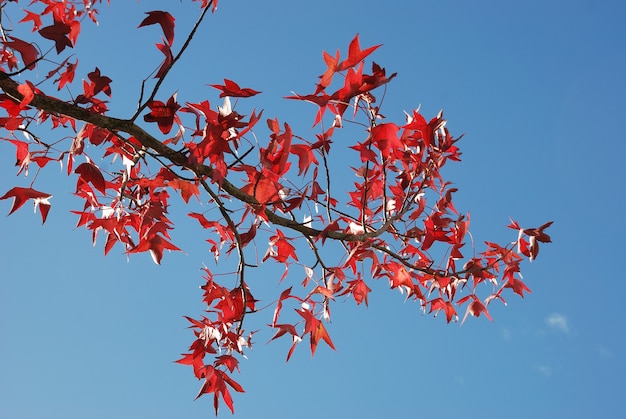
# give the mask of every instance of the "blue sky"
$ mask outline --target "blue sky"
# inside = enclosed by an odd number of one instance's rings
[[[241,106],[265,108],[264,116],[287,121],[310,138],[313,108],[281,99],[292,92],[307,93],[325,68],[321,51],[343,51],[357,32],[363,46],[384,44],[371,58],[399,76],[386,89],[384,115],[402,122],[402,111],[420,107],[425,115],[433,116],[443,108],[453,134],[466,133],[461,145],[464,160],[446,172],[460,190],[455,199],[458,210],[471,212],[475,242],[514,240],[506,225],[511,217],[527,227],[553,220],[551,245],[542,247],[538,260],[524,269],[524,279],[533,292],[524,299],[510,295],[507,307],[489,306],[495,322],[471,318],[462,327],[425,314],[383,284],[373,284],[368,309],[347,301],[335,305],[330,330],[337,352],[321,345],[314,359],[303,345],[286,365],[287,342],[266,343],[271,333],[262,327],[270,317],[255,320],[261,329],[237,379],[247,392],[235,395],[236,418],[316,417],[549,418],[619,417],[624,408],[626,329],[620,307],[626,289],[619,266],[624,254],[624,209],[626,133],[625,123],[626,8],[620,1],[434,2],[319,1],[315,2],[222,0],[216,14],[208,18],[185,58],[160,90],[164,100],[176,90],[180,101],[208,100],[220,105],[215,90],[207,86],[229,78],[264,93]],[[159,267],[145,253],[126,259],[120,248],[103,257],[102,241],[92,248],[89,231],[74,228],[77,219],[69,212],[82,204],[72,196],[73,182],[52,168],[37,180],[38,189],[53,192],[52,209],[44,227],[28,206],[9,217],[0,216],[0,418],[204,418],[214,416],[211,396],[193,401],[199,385],[188,368],[173,363],[193,340],[182,315],[200,315],[200,267],[212,261],[202,234],[184,215],[188,208],[170,208],[177,227],[172,238],[186,253],[168,253]],[[148,10],[167,9],[177,18],[176,46],[180,46],[189,23],[195,21],[197,3],[158,1],[116,2],[101,8],[99,27],[86,24],[76,49],[82,77],[96,65],[114,81],[111,115],[124,117],[136,107],[139,83],[158,65],[161,55],[152,45],[161,38],[157,27],[136,29]],[[0,193],[31,180],[15,176],[14,147],[0,143]],[[283,268],[269,266],[260,270],[254,284],[271,298],[286,287],[277,283]],[[10,202],[0,201],[0,212],[9,213]],[[223,405],[219,417],[232,416]]]

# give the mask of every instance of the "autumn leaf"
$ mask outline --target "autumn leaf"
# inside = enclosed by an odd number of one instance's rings
[[[475,294],[471,294],[457,301],[458,306],[463,304],[471,299],[472,301],[468,306],[465,314],[461,322],[462,326],[469,314],[475,317],[479,317],[483,313],[490,321],[494,321],[493,320],[488,311],[486,307],[478,298]]]
[[[106,76],[102,76],[100,71],[97,66],[94,71],[88,73],[88,78],[92,83],[91,92],[91,96],[94,96],[101,92],[105,93],[107,96],[111,97],[112,93],[110,85],[112,79]]]
[[[446,301],[441,298],[436,298],[428,302],[430,305],[430,309],[429,313],[435,312],[435,317],[439,311],[442,310],[446,313],[446,319],[448,323],[455,317],[458,319],[458,317],[453,305],[450,301]]]
[[[311,146],[304,144],[292,144],[290,150],[291,154],[296,154],[298,157],[298,166],[299,170],[298,175],[301,176],[306,174],[311,164],[316,164],[317,166],[318,162],[313,153]]]
[[[79,180],[77,184],[77,190],[80,186],[80,182],[90,183],[99,191],[104,195],[106,195],[106,183],[104,178],[99,168],[90,162],[86,162],[81,164],[75,169],[74,173],[79,174]]]
[[[0,199],[14,198],[13,204],[11,209],[9,215],[13,213],[23,205],[29,198],[34,200],[35,211],[39,206],[42,218],[42,223],[45,223],[51,204],[50,206],[49,199],[53,196],[50,194],[38,191],[31,188],[15,187],[5,193]]]
[[[75,74],[75,70],[78,64],[78,60],[77,59],[75,63],[66,62],[68,63],[64,66],[65,70],[61,74],[58,80],[55,80],[56,83],[58,83],[57,89],[60,90],[67,84],[72,82],[74,78]]]
[[[320,78],[316,94],[320,92],[331,84],[334,74],[338,71],[340,54],[337,50],[335,56],[333,56],[324,51],[323,56],[325,62],[327,66],[327,70]]]
[[[42,24],[41,18],[39,14],[31,12],[27,10],[23,10],[26,12],[26,16],[18,22],[21,23],[31,21],[32,21],[33,26],[32,28],[32,32],[38,31],[40,28]]]
[[[170,46],[173,44],[174,36],[175,19],[170,13],[162,11],[151,11],[146,13],[148,16],[140,23],[138,27],[142,27],[155,24],[159,24],[161,27],[165,37],[167,41]]]
[[[170,47],[168,44],[163,44],[157,43],[156,45],[159,50],[165,55],[165,58],[154,77],[158,79],[162,78],[170,67],[174,59],[174,57]]]
[[[340,295],[352,294],[353,297],[358,306],[364,301],[366,306],[368,306],[368,294],[372,291],[363,280],[359,277],[358,279],[347,282],[348,286]]]
[[[322,322],[316,318],[310,310],[304,308],[300,310],[295,310],[299,315],[305,319],[305,326],[303,335],[308,333],[310,337],[311,354],[314,355],[320,339],[324,341],[335,351],[335,348]]]
[[[142,240],[139,245],[134,248],[130,250],[130,253],[137,253],[147,251],[149,251],[151,255],[154,262],[159,265],[162,259],[164,250],[182,251],[177,247],[170,242],[165,239],[161,236],[157,234],[153,234],[147,238]]]
[[[26,42],[20,39],[9,36],[7,37],[12,40],[3,42],[5,46],[13,49],[19,52],[22,58],[23,63],[26,68],[31,70],[35,68],[35,63],[38,59],[39,53],[36,47],[32,44]]]
[[[59,54],[67,47],[73,48],[73,44],[68,36],[72,30],[71,26],[61,21],[55,20],[53,25],[45,27],[39,30],[40,35],[45,38],[54,41],[57,54]]]
[[[197,184],[184,180],[177,178],[169,181],[167,185],[179,191],[183,200],[187,203],[189,203],[189,199],[194,196],[198,197],[200,193]]]
[[[280,337],[288,333],[292,336],[297,336],[297,332],[295,326],[290,324],[276,324],[274,325],[268,325],[278,330],[277,331],[273,336],[267,343]]]
[[[151,101],[148,105],[151,111],[150,113],[144,116],[144,121],[149,122],[156,122],[160,131],[164,134],[168,134],[171,130],[176,116],[176,111],[181,107],[176,101],[176,93],[169,98],[167,104],[160,101]]]
[[[18,174],[20,174],[24,169],[28,174],[28,165],[31,160],[31,155],[30,155],[28,143],[22,141],[16,140],[8,140],[16,146],[16,161],[15,165],[20,167]]]
[[[349,48],[348,58],[340,63],[337,70],[342,71],[357,65],[375,50],[381,46],[379,45],[373,46],[365,49],[361,51],[358,33],[350,43]]]
[[[235,369],[239,369],[238,367],[238,363],[239,363],[237,359],[231,355],[223,355],[218,357],[217,357],[215,363],[214,361],[214,366],[218,366],[223,365],[232,373]]]
[[[210,86],[222,91],[219,97],[222,98],[227,96],[232,97],[250,97],[262,93],[249,88],[242,88],[236,83],[228,79],[224,79],[224,85],[212,84]]]
[[[25,109],[28,105],[33,99],[35,95],[34,89],[37,89],[29,82],[25,82],[27,83],[19,84],[17,89],[23,97],[20,103],[20,108]]]
[[[524,291],[531,293],[531,290],[520,280],[512,277],[510,278],[509,278],[504,286],[504,288],[511,288],[515,293],[519,295],[523,298],[524,296]]]

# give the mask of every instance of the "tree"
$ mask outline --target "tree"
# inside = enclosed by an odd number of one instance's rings
[[[197,29],[217,7],[217,1],[200,0],[197,23],[184,34],[182,43],[173,42],[180,32],[171,13],[157,10],[137,18],[138,30],[155,25],[163,34],[156,47],[164,57],[142,83],[135,112],[122,118],[111,116],[112,80],[97,67],[83,70],[70,52],[79,38],[82,26],[96,21],[99,1],[67,1],[39,0],[20,10],[10,1],[0,1],[3,15],[32,33],[2,25],[3,42],[0,71],[2,142],[16,152],[17,174],[36,173],[25,185],[12,187],[0,199],[13,199],[11,214],[31,199],[45,223],[51,208],[52,193],[38,190],[36,178],[50,175],[53,162],[63,163],[66,174],[76,179],[75,195],[84,203],[76,212],[78,224],[92,232],[93,241],[104,240],[105,255],[117,246],[129,254],[149,252],[158,265],[167,251],[181,250],[169,235],[175,225],[168,217],[171,195],[179,195],[190,208],[195,201],[208,202],[211,209],[188,213],[205,232],[216,266],[204,269],[203,301],[207,312],[198,318],[188,317],[194,336],[189,349],[178,362],[190,366],[202,385],[197,397],[212,392],[216,411],[220,397],[233,411],[232,391],[244,391],[232,377],[240,357],[252,345],[251,317],[254,313],[274,331],[272,339],[290,339],[287,361],[302,340],[307,340],[313,355],[320,342],[335,348],[327,326],[333,301],[340,297],[352,297],[357,305],[368,302],[371,281],[383,280],[434,315],[443,312],[447,322],[484,314],[490,320],[489,303],[504,299],[507,288],[523,297],[529,290],[520,277],[521,261],[536,259],[540,243],[550,242],[547,223],[537,228],[523,228],[513,220],[508,226],[515,231],[513,242],[503,246],[489,241],[482,252],[467,248],[470,214],[459,212],[453,202],[455,188],[441,171],[448,161],[460,161],[459,139],[449,133],[442,112],[428,120],[417,109],[405,115],[402,122],[390,122],[381,112],[382,97],[395,75],[369,59],[379,46],[361,48],[357,34],[349,44],[347,53],[322,54],[326,68],[311,92],[286,97],[304,110],[314,108],[311,122],[318,132],[313,139],[294,132],[289,121],[262,117],[262,111],[239,112],[246,99],[261,93],[231,80],[210,81],[216,95],[202,101],[185,102],[175,94],[162,94],[162,85],[183,56]],[[284,265],[283,290],[274,301],[257,302],[246,278],[260,263],[272,261]],[[349,187],[340,178],[343,173],[332,163],[338,156],[348,163],[355,180]],[[238,261],[227,282],[217,262],[228,256]],[[97,165],[96,152],[115,161],[109,166]],[[259,139],[266,123],[268,140]],[[83,74],[82,84],[75,79],[76,73]]]

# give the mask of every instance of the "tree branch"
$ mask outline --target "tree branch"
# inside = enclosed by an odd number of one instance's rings
[[[28,105],[51,114],[58,114],[88,123],[116,134],[122,132],[132,136],[145,147],[153,150],[176,166],[191,171],[199,178],[211,178],[214,171],[210,166],[190,162],[186,154],[172,149],[163,143],[130,120],[118,118],[91,112],[74,104],[68,103],[56,98],[42,94],[35,94]],[[332,231],[324,232],[325,237],[336,240],[354,242],[362,242],[379,236],[387,231],[396,218],[392,216],[377,230],[360,234],[355,234]],[[308,237],[319,237],[324,231],[308,227],[291,219],[278,215],[267,207],[263,212],[268,220],[275,224],[297,231]],[[257,208],[262,205],[256,198],[245,193],[227,179],[223,179],[221,189],[243,203]],[[18,90],[18,83],[4,73],[0,73],[0,88],[10,97],[17,102],[21,102],[23,96]]]

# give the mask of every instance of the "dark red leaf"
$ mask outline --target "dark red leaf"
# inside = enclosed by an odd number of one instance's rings
[[[35,209],[39,206],[42,218],[42,223],[45,223],[50,207],[49,199],[53,196],[52,195],[29,188],[15,187],[5,193],[0,199],[14,198],[13,204],[9,214],[11,214],[21,207],[27,200],[32,199],[34,200]]]
[[[80,186],[80,181],[90,183],[99,191],[104,195],[106,195],[106,183],[102,174],[99,168],[90,162],[86,162],[81,164],[75,169],[74,173],[79,174],[79,181],[77,185],[77,190]]]
[[[228,79],[224,79],[224,85],[212,84],[210,86],[222,91],[220,95],[221,98],[226,96],[233,97],[250,97],[262,93],[249,88],[240,88],[238,84]]]
[[[160,101],[153,101],[148,104],[151,112],[143,117],[146,122],[157,122],[160,131],[164,134],[168,134],[171,130],[176,117],[176,113],[180,106],[176,101],[176,94],[173,94],[168,100],[166,104]]]
[[[43,37],[54,41],[57,53],[59,54],[67,47],[73,47],[72,42],[68,36],[72,30],[71,26],[63,22],[55,20],[53,25],[45,27],[39,30],[40,35]]]
[[[161,11],[151,11],[146,13],[148,16],[140,23],[138,27],[148,26],[154,24],[159,24],[161,27],[165,37],[167,41],[170,46],[173,44],[174,36],[175,18],[167,12]]]
[[[10,42],[3,42],[5,46],[13,49],[19,52],[22,58],[23,63],[26,68],[31,70],[35,68],[35,63],[38,59],[39,53],[36,47],[32,44],[26,42],[20,39],[8,36],[11,40]]]

